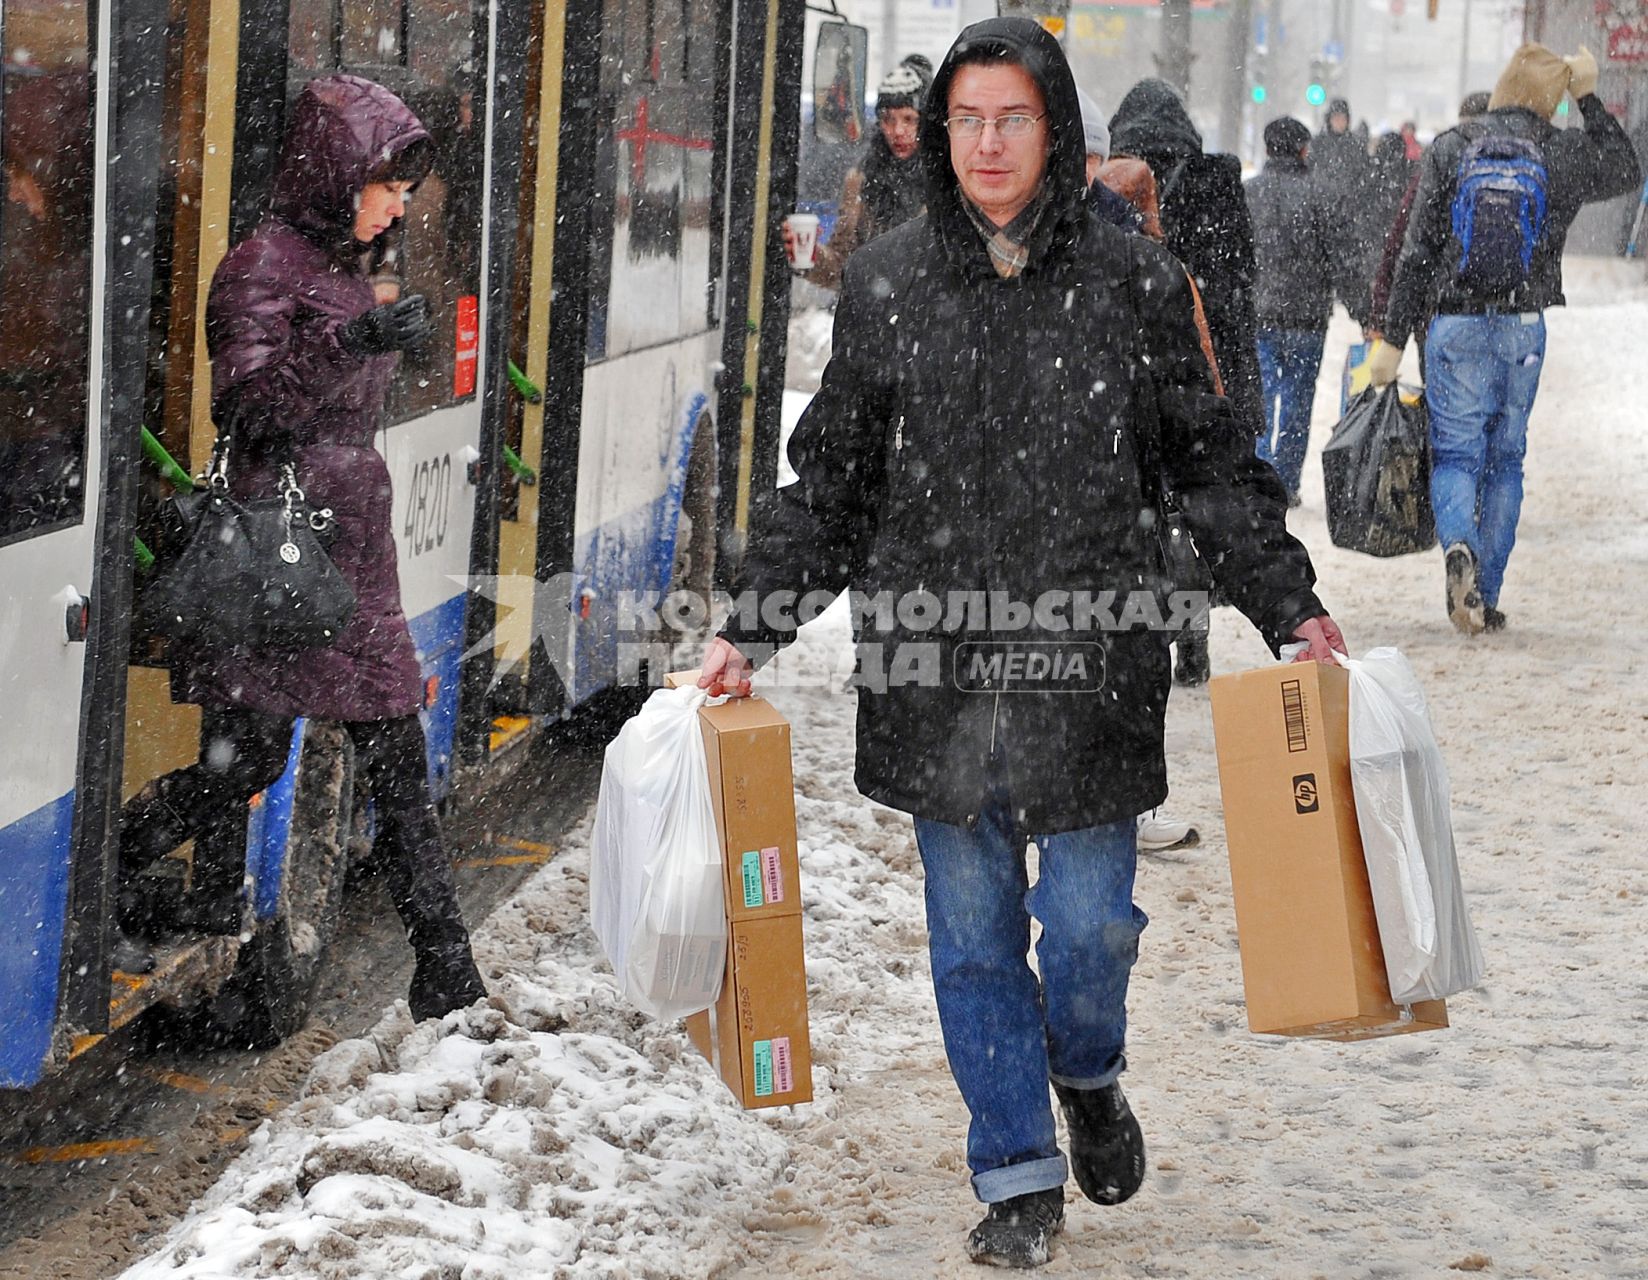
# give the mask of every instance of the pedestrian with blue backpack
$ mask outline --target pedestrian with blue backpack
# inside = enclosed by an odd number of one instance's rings
[[[1432,314],[1427,339],[1426,391],[1432,459],[1432,499],[1445,561],[1447,612],[1455,627],[1469,635],[1504,629],[1500,593],[1520,514],[1527,424],[1542,370],[1545,344],[1544,309],[1564,304],[1561,258],[1569,227],[1582,205],[1624,195],[1641,181],[1640,165],[1628,137],[1595,94],[1599,69],[1588,49],[1564,58],[1535,43],[1515,52],[1493,91],[1487,115],[1444,132],[1426,153],[1381,342],[1370,357],[1371,382],[1380,387],[1394,381],[1405,344],[1425,314]],[[1559,130],[1550,123],[1566,93],[1572,95],[1584,126]]]

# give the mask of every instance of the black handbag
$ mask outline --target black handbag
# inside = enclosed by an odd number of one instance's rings
[[[214,445],[203,489],[171,499],[168,515],[181,548],[143,593],[139,625],[150,632],[194,645],[305,648],[330,645],[354,615],[357,603],[352,589],[327,554],[326,542],[334,524],[331,509],[310,509],[290,461],[279,464],[277,490],[271,497],[240,500],[231,494],[228,477],[229,434],[223,431]]]

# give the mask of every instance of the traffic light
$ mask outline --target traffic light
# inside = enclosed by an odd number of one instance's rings
[[[1313,106],[1322,106],[1326,100],[1326,90],[1320,82],[1313,82],[1308,85],[1305,95],[1308,103]]]
[[[1255,84],[1252,88],[1251,93],[1252,101],[1257,104],[1262,104],[1266,101],[1267,95],[1267,91],[1265,86],[1261,84]]]

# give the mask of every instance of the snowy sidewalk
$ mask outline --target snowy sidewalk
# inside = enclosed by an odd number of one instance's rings
[[[1326,538],[1315,448],[1294,525],[1316,559],[1322,593],[1356,650],[1396,643],[1422,677],[1452,773],[1461,864],[1489,971],[1484,989],[1450,1002],[1452,1030],[1346,1046],[1255,1037],[1246,1032],[1206,691],[1176,691],[1168,709],[1173,812],[1202,828],[1202,849],[1141,864],[1138,899],[1150,917],[1132,987],[1128,1088],[1150,1144],[1150,1179],[1132,1203],[1107,1211],[1072,1196],[1048,1276],[1405,1277],[1477,1270],[1496,1277],[1648,1276],[1648,870],[1641,805],[1648,689],[1638,645],[1648,547],[1648,441],[1640,382],[1648,302],[1634,300],[1551,313],[1548,366],[1531,427],[1527,505],[1503,600],[1511,630],[1469,642],[1444,619],[1439,553],[1382,563],[1332,549]],[[976,1217],[961,1153],[967,1119],[945,1069],[926,967],[920,876],[908,819],[863,801],[852,788],[852,698],[836,691],[850,660],[843,611],[831,611],[780,664],[817,686],[773,695],[793,722],[818,1102],[790,1113],[742,1113],[676,1030],[651,1026],[619,1006],[586,924],[587,829],[476,936],[498,1006],[413,1030],[399,1014],[322,1058],[303,1100],[270,1123],[195,1214],[127,1277],[552,1277],[973,1277],[960,1243]],[[1246,622],[1222,609],[1211,642],[1216,672],[1270,661]],[[1339,319],[1317,399],[1317,450],[1337,412],[1337,373],[1350,332]]]

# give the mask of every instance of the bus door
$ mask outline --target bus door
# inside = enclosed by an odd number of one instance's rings
[[[104,265],[109,102],[107,74],[94,54],[109,19],[91,0],[4,0],[0,5],[0,153],[5,195],[0,204],[0,842],[0,1087],[21,1087],[36,1081],[49,1057],[73,942],[68,932],[70,902],[76,899],[75,857],[82,742],[105,730],[88,701],[93,665],[88,661],[106,458],[102,433]],[[85,871],[94,902],[102,900],[100,849],[93,837]],[[102,964],[101,920],[88,929],[93,961]]]
[[[605,687],[637,677],[630,605],[658,602],[675,581],[684,530],[714,547],[715,368],[720,355],[722,231],[732,6],[724,0],[656,4],[646,0],[578,0],[565,6],[554,148],[544,150],[552,160],[553,223],[538,212],[537,233],[554,232],[554,246],[535,246],[530,353],[543,353],[545,396],[541,435],[532,440],[544,457],[537,497],[533,657],[526,688],[534,710],[564,713]],[[693,505],[695,480],[708,507],[699,518],[680,519]]]

